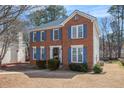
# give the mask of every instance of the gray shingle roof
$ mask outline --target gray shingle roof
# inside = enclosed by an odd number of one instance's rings
[[[55,26],[59,26],[62,22],[68,18],[69,17],[63,17],[65,18],[61,18],[57,20],[49,22],[50,23],[43,24],[40,26],[39,27],[39,28],[44,29],[48,27]]]
[[[78,13],[82,15],[87,16],[87,18],[95,20],[93,19],[95,19],[97,18],[93,16],[86,13],[82,12],[78,10],[76,10],[68,17],[61,18],[57,20],[44,24],[40,25],[42,26],[35,27],[32,31],[42,30],[54,27],[58,27],[61,26],[61,22],[62,23],[71,16],[73,16],[73,14],[78,14]]]

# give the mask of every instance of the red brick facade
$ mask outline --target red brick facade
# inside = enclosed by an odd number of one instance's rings
[[[62,60],[64,67],[68,67],[68,48],[72,45],[85,45],[87,48],[87,52],[88,68],[91,69],[92,69],[93,63],[93,22],[90,22],[92,21],[88,19],[79,15],[78,16],[78,20],[74,20],[74,18],[71,18],[62,28],[61,26],[62,35],[62,39],[57,41],[54,41],[50,39],[50,30],[52,29],[45,30],[46,32],[46,41],[44,42],[33,42],[29,43],[31,44],[31,48],[33,46],[41,47],[39,46],[44,46],[46,47],[47,59],[46,57],[47,61],[50,57],[50,50],[49,46],[61,45],[62,47]],[[78,24],[86,24],[87,26],[87,38],[81,39],[68,39],[68,32],[67,30],[68,26],[76,25],[80,25]],[[30,57],[31,63],[35,63],[36,62],[31,59],[33,58],[31,58]]]

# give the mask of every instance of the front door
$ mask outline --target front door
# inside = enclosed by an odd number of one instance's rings
[[[59,59],[59,48],[53,48],[53,58],[55,58]]]

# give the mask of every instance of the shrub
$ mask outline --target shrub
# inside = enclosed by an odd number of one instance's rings
[[[70,70],[74,71],[83,72],[87,72],[88,71],[88,67],[86,63],[85,64],[83,63],[73,63],[69,64],[69,66]]]
[[[101,66],[104,66],[104,62],[102,61],[101,61],[97,63]]]
[[[124,67],[124,59],[119,58],[119,60]]]
[[[100,64],[95,64],[93,68],[94,73],[101,73],[103,69],[101,68]]]
[[[121,63],[124,67],[124,61],[121,61]]]
[[[59,60],[54,58],[55,59],[52,59],[48,60],[48,69],[51,70],[55,70],[59,68],[60,62]]]
[[[46,67],[46,61],[44,60],[38,60],[37,59],[36,64],[38,67],[38,68],[43,69],[47,68]]]

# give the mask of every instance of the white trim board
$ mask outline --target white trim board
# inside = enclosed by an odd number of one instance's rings
[[[36,48],[37,50],[36,46],[34,46],[32,47],[33,51],[32,52],[33,56],[33,60],[36,60],[36,58],[34,58],[34,48],[36,51],[37,52]]]

